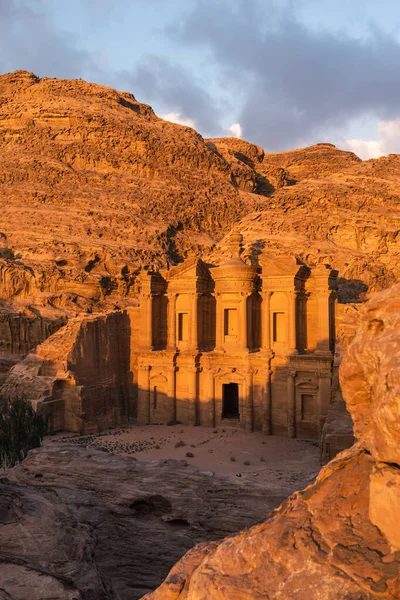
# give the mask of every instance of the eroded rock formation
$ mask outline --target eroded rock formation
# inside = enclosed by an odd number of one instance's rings
[[[0,146],[1,152],[0,205],[0,301],[52,307],[74,314],[130,301],[135,294],[135,279],[141,267],[161,268],[175,264],[190,254],[208,250],[242,218],[238,228],[244,233],[249,255],[255,261],[260,245],[275,253],[293,253],[309,264],[328,261],[350,285],[343,286],[343,300],[356,298],[366,285],[378,290],[398,275],[399,227],[400,159],[394,155],[364,162],[350,152],[344,152],[327,143],[289,152],[267,153],[253,144],[234,138],[205,140],[193,129],[161,120],[147,105],[137,102],[133,95],[79,80],[40,79],[31,73],[17,71],[0,77]],[[224,259],[224,241],[214,252],[217,263]]]
[[[400,598],[400,533],[398,516],[400,509],[400,431],[399,424],[400,388],[400,284],[375,296],[363,309],[361,326],[341,367],[341,381],[345,400],[354,420],[358,443],[338,456],[322,470],[315,483],[302,492],[296,493],[263,523],[221,543],[196,547],[176,565],[163,585],[155,592],[145,597],[149,600],[229,600],[259,599],[300,600],[312,598],[323,600],[369,600],[381,598],[393,600]]]
[[[0,311],[24,317],[26,310],[46,319],[70,318],[82,313],[111,310],[135,304],[138,291],[137,276],[142,268],[167,269],[193,254],[201,254],[218,266],[230,255],[226,235],[232,228],[245,234],[246,260],[256,266],[260,250],[276,255],[289,253],[307,264],[327,263],[340,272],[339,295],[340,302],[358,301],[367,288],[381,289],[399,278],[400,230],[400,159],[395,155],[363,162],[352,153],[340,151],[330,144],[318,144],[308,148],[279,153],[266,153],[259,146],[234,138],[205,140],[193,129],[161,120],[148,105],[139,103],[132,94],[78,80],[40,79],[31,73],[20,71],[0,76]],[[1,358],[5,370],[16,359],[6,351]]]
[[[128,422],[133,410],[132,377],[130,367],[131,321],[127,312],[111,312],[104,315],[81,315],[69,320],[68,324],[41,344],[21,362],[13,367],[2,389],[2,394],[7,397],[23,396],[30,400],[35,408],[48,420],[48,429],[50,433],[63,430],[90,433],[109,427]]]

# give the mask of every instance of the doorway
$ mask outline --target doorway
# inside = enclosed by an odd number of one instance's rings
[[[239,407],[239,395],[238,384],[234,383],[222,384],[223,407],[222,416],[223,419],[233,419],[240,420]]]

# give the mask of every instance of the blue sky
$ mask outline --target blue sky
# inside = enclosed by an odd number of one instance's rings
[[[288,149],[323,141],[331,141],[344,148],[351,148],[364,158],[400,150],[400,3],[396,0],[116,0],[0,0],[0,72],[22,69],[32,70],[40,76],[82,78],[130,91],[141,101],[151,104],[158,115],[190,124],[205,136],[239,135],[272,151]]]

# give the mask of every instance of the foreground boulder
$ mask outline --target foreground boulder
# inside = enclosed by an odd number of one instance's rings
[[[147,600],[247,600],[251,599],[298,600],[365,600],[382,598],[395,600],[400,597],[400,423],[400,284],[375,296],[364,308],[361,325],[341,368],[341,382],[345,399],[355,425],[355,434],[359,442],[336,458],[323,469],[315,483],[302,492],[296,493],[263,523],[219,543],[197,546],[176,565],[163,585],[155,592],[146,596]]]

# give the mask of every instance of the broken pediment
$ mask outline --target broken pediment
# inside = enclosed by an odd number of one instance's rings
[[[176,279],[182,279],[186,278],[191,279],[195,278],[206,279],[210,279],[210,273],[208,268],[206,264],[200,259],[196,257],[191,257],[186,260],[182,263],[176,266],[172,267],[168,273],[168,278],[170,281]]]
[[[261,255],[259,260],[262,270],[262,276],[296,276],[302,267],[294,256],[289,256],[281,255],[283,256]]]

